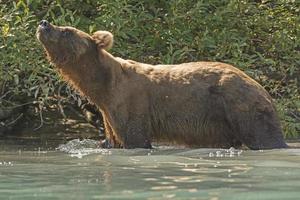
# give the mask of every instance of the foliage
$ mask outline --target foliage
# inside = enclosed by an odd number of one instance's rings
[[[73,92],[62,82],[45,60],[43,52],[34,35],[37,23],[42,19],[46,19],[58,25],[72,25],[90,33],[100,29],[111,31],[115,36],[115,45],[112,51],[114,55],[137,60],[154,64],[161,63],[177,63],[201,60],[212,60],[230,63],[238,67],[260,82],[271,94],[276,103],[284,128],[287,137],[299,137],[300,131],[300,96],[299,92],[300,62],[300,3],[293,0],[278,0],[274,1],[262,0],[249,1],[245,0],[172,0],[168,1],[158,0],[151,1],[141,0],[81,0],[77,1],[65,0],[22,0],[4,3],[0,1],[0,24],[1,28],[0,59],[0,82],[2,99],[9,103],[14,103],[26,95],[28,101],[44,102],[52,98],[57,98],[58,90],[67,96],[74,96]]]

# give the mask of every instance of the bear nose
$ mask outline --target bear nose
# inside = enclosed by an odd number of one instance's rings
[[[49,26],[49,22],[46,20],[42,20],[39,24],[40,26],[47,27]]]

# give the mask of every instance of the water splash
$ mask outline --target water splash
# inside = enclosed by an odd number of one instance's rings
[[[243,152],[243,150],[239,150],[234,148],[235,147],[232,147],[228,149],[224,149],[218,150],[214,152],[209,152],[208,157],[215,157],[219,158],[224,157],[236,157],[241,156],[241,155]]]
[[[91,154],[99,153],[103,155],[110,155],[113,153],[107,149],[100,148],[100,141],[99,141],[88,139],[78,140],[80,139],[74,139],[64,144],[58,145],[60,146],[55,149],[72,155],[69,156],[74,157],[81,158],[84,156]]]
[[[0,161],[0,166],[13,166],[13,163],[10,161]]]

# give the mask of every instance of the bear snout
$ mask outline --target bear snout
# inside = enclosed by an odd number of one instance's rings
[[[47,20],[44,20],[40,21],[38,28],[38,31],[45,33],[46,33],[50,32],[53,27],[51,24],[51,22],[50,24]]]
[[[39,41],[44,42],[48,41],[50,36],[51,38],[52,36],[52,34],[50,34],[52,31],[53,27],[47,20],[43,20],[39,23],[36,33],[36,35]]]
[[[41,20],[41,22],[39,24],[40,27],[44,29],[50,28],[50,23],[46,20]]]

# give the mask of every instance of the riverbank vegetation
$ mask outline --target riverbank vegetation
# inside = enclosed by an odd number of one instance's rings
[[[45,59],[45,55],[41,46],[36,40],[35,31],[40,20],[45,19],[57,25],[70,25],[90,33],[99,30],[109,30],[115,35],[115,45],[110,51],[116,56],[153,64],[164,63],[178,63],[194,61],[219,61],[232,64],[245,72],[264,86],[274,99],[282,123],[286,138],[299,138],[300,134],[300,10],[300,2],[292,0],[278,0],[274,1],[262,0],[249,1],[243,0],[213,0],[209,1],[183,0],[173,0],[169,1],[157,0],[152,1],[142,0],[81,0],[77,1],[65,0],[30,0],[8,1],[0,0],[0,131],[0,135],[9,130],[9,125],[34,119],[38,119],[40,123],[34,130],[44,125],[43,112],[55,109],[57,113],[67,116],[64,112],[66,104],[81,108],[87,102],[61,80],[58,75]]]

